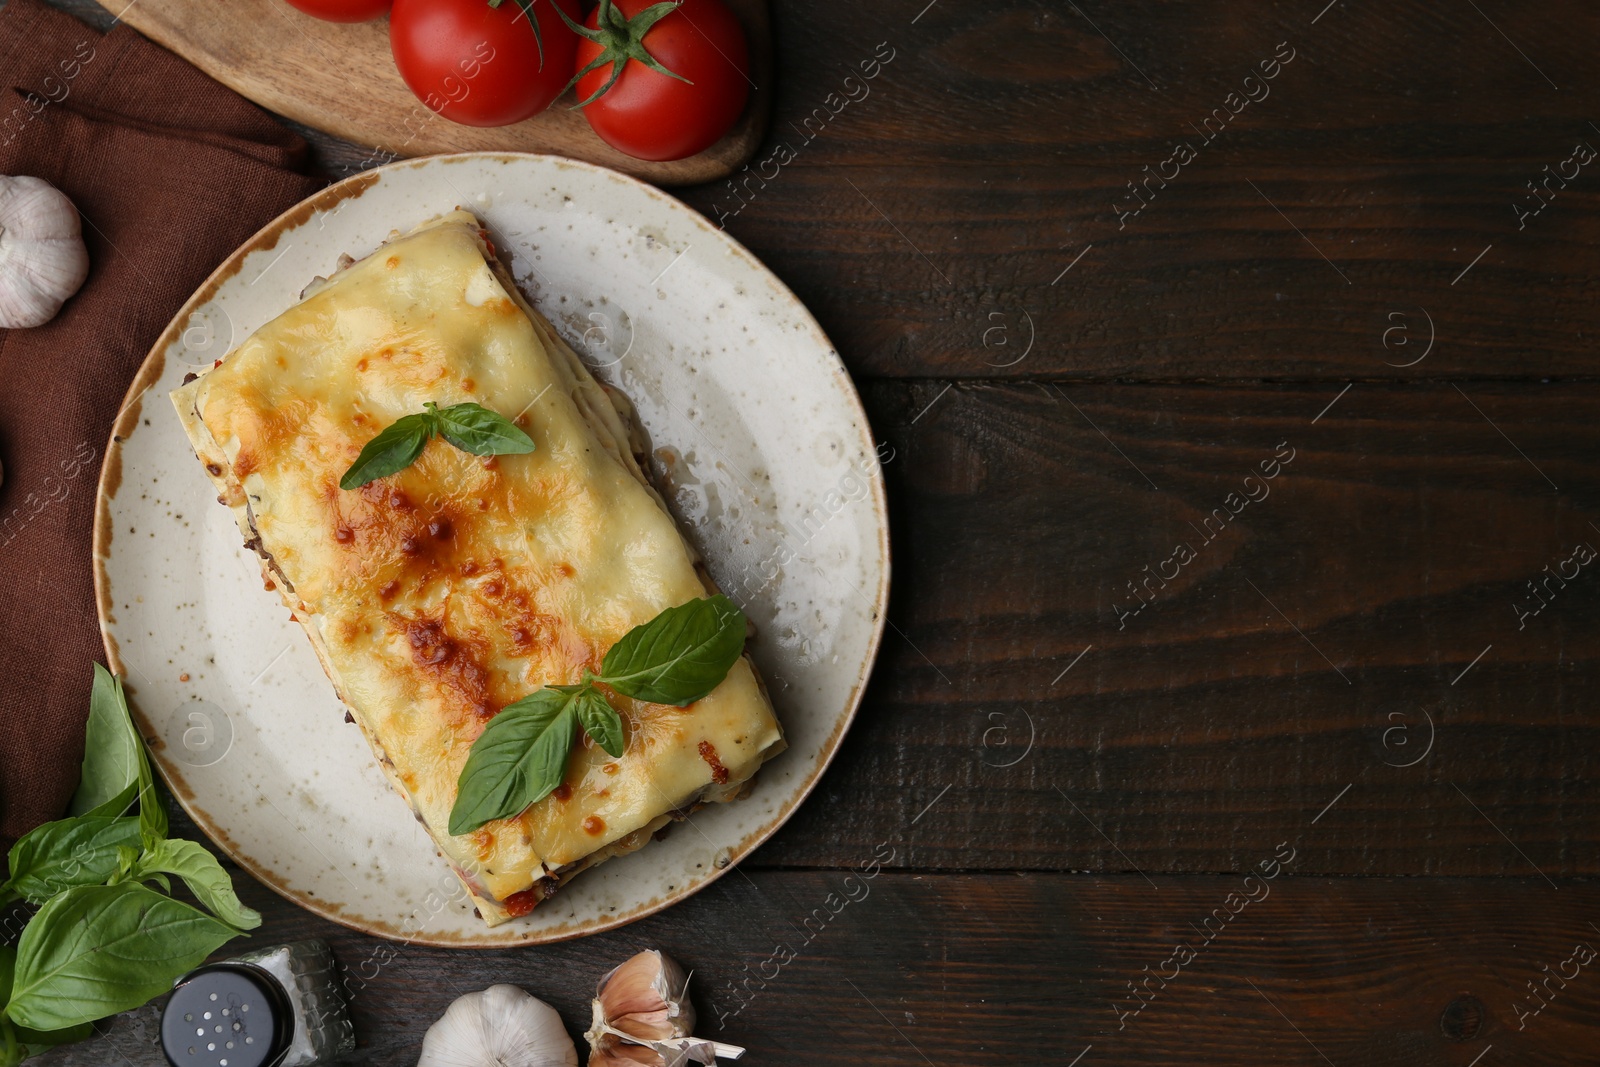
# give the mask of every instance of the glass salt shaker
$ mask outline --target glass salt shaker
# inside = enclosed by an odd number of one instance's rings
[[[255,951],[236,958],[200,967],[179,979],[161,1017],[162,1048],[172,1067],[311,1067],[330,1063],[355,1047],[354,1032],[338,982],[332,955],[325,941],[307,940]]]

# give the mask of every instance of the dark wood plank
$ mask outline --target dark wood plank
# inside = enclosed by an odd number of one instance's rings
[[[886,469],[894,508],[895,590],[886,645],[859,721],[816,796],[758,857],[765,864],[839,864],[919,816],[901,860],[916,867],[1206,872],[1247,868],[1258,833],[1283,838],[1350,786],[1303,860],[1307,873],[1591,876],[1600,870],[1600,719],[1589,696],[1600,664],[1600,566],[1550,584],[1550,606],[1522,621],[1514,605],[1538,606],[1528,586],[1582,543],[1600,546],[1598,386],[1413,385],[1194,387],[872,383],[865,392],[877,432],[898,451]],[[1293,459],[1263,482],[1258,467],[1291,450]],[[1180,543],[1195,554],[1184,567],[1171,562]]]
[[[834,90],[847,56],[838,16],[877,20],[880,13],[782,9],[786,59],[769,159],[782,143],[798,154],[775,178],[687,192],[688,201],[727,225],[791,283],[818,314],[857,373],[1166,378],[1592,375],[1583,335],[1594,331],[1596,308],[1588,282],[1597,240],[1595,188],[1576,182],[1523,232],[1511,208],[1519,193],[1591,132],[1575,93],[1552,92],[1479,14],[1410,7],[1331,11],[1253,115],[1248,111],[1125,228],[1114,203],[1200,121],[1281,38],[1301,39],[1304,5],[1257,4],[1234,8],[1222,33],[1214,11],[1110,9],[1094,21],[1163,87],[1153,92],[1082,15],[1063,9],[934,6],[917,26],[884,29],[897,55],[865,99],[843,111],[822,134],[796,128]],[[1594,12],[1575,8],[1518,21],[1526,43],[1571,87],[1589,78],[1570,28],[1594,25]],[[1453,47],[1415,56],[1414,34],[1447,36]],[[1410,367],[1428,333],[1446,341],[1437,359]],[[1490,243],[1498,244],[1455,286],[1460,271]]]
[[[1595,84],[1585,50],[1598,24],[1592,5],[1346,5],[1258,0],[1226,8],[1145,4],[908,5],[904,22],[885,18],[880,8],[779,5],[784,60],[772,138],[798,152],[792,165],[760,168],[743,198],[723,184],[685,195],[712,218],[741,207],[726,225],[787,279],[816,311],[857,373],[888,375],[1209,378],[1245,377],[1588,376],[1594,371],[1582,338],[1595,332],[1596,179],[1584,170],[1523,230],[1512,207],[1583,139],[1600,146],[1583,103]],[[863,101],[851,104],[814,137],[796,127],[836,90],[861,41],[883,38],[899,52]],[[1296,56],[1209,142],[1194,129],[1287,40]],[[1151,202],[1134,218],[1119,215],[1139,203],[1128,190],[1187,141],[1198,156],[1167,183],[1140,187]],[[1390,312],[1409,315],[1415,343],[1428,313],[1442,343],[1433,360],[1405,369],[1423,345],[1398,350]],[[992,343],[1009,318],[1011,346],[997,351]],[[1026,334],[1038,339],[1026,361],[1016,361]],[[1474,269],[1452,286],[1462,269],[1492,244]]]
[[[1107,206],[1129,176],[1128,166],[1024,167],[1009,162],[944,168],[794,166],[727,224],[813,309],[856,375],[1166,380],[1261,378],[1309,380],[1594,376],[1590,341],[1600,326],[1591,278],[1600,264],[1600,178],[1591,189],[1571,188],[1548,211],[1550,224],[1518,233],[1505,196],[1538,167],[1523,163],[1393,165],[1319,164],[1313,172],[1283,163],[1203,168],[1120,234]],[[729,197],[715,189],[684,192],[689,202],[715,219]]]
[[[1577,943],[1600,947],[1593,921],[1600,895],[1593,884],[1443,879],[1317,879],[1293,876],[1298,857],[1274,881],[1231,876],[1141,879],[1035,874],[1001,876],[758,872],[727,877],[687,903],[622,930],[563,945],[509,951],[459,952],[377,942],[313,918],[250,885],[245,895],[269,914],[257,942],[325,936],[347,970],[361,1047],[350,1063],[394,1065],[414,1062],[422,1034],[456,996],[500,982],[516,983],[557,1006],[575,1036],[587,1027],[594,982],[639,948],[660,947],[691,968],[703,1034],[749,1046],[749,1062],[768,1064],[1067,1064],[1092,1044],[1078,1064],[1217,1064],[1394,1065],[1430,1062],[1465,1066],[1491,1045],[1490,1063],[1592,1064],[1600,961],[1589,963],[1535,1016],[1528,986],[1567,961]],[[40,1065],[158,1065],[153,1007],[117,1019],[106,1036],[41,1059]],[[1251,864],[1272,860],[1279,843],[1266,833],[1252,842]],[[1309,846],[1320,826],[1297,834],[1280,856]],[[1195,955],[1174,977],[1174,950],[1181,943]],[[876,845],[880,855],[905,843],[896,832]]]

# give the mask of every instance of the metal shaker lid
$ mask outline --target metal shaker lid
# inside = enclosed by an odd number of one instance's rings
[[[283,1057],[293,1036],[294,1018],[286,992],[270,974],[250,964],[220,963],[202,967],[181,978],[162,1013],[161,1038],[164,1053],[172,1067],[271,1067]]]

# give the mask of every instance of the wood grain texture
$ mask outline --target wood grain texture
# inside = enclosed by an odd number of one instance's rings
[[[1303,860],[1305,874],[1593,875],[1600,871],[1600,720],[1589,694],[1600,660],[1600,565],[1542,584],[1580,542],[1600,547],[1599,387],[1591,385],[1454,385],[1222,386],[876,383],[865,390],[875,430],[897,453],[888,465],[896,575],[886,645],[855,728],[816,795],[759,855],[761,863],[836,865],[922,814],[900,861],[913,867],[1198,872],[1246,869],[1258,835],[1289,837],[1350,785]],[[1293,452],[1267,481],[1260,465]],[[1195,558],[1179,567],[1175,546],[1189,545]]]
[[[661,948],[690,968],[702,1034],[750,1047],[748,1062],[860,1065],[1068,1063],[1089,1047],[1078,1067],[1100,1064],[1453,1065],[1464,1067],[1490,1046],[1489,1063],[1592,1064],[1593,1019],[1600,1004],[1600,960],[1581,969],[1535,1016],[1530,992],[1581,943],[1600,948],[1593,920],[1600,894],[1593,884],[1518,880],[1258,878],[1246,884],[1241,876],[1092,878],[1050,874],[950,875],[881,872],[871,879],[836,871],[755,871],[722,880],[686,903],[623,930],[557,946],[469,953],[377,942],[280,905],[251,883],[244,895],[270,917],[253,939],[262,945],[311,935],[329,939],[345,970],[361,1046],[348,1063],[392,1066],[414,1062],[422,1035],[455,997],[500,981],[518,984],[557,1007],[574,1036],[587,1028],[593,985],[607,970],[643,947]],[[38,1060],[42,1067],[163,1064],[152,1043],[158,1011],[151,1007],[118,1018],[106,1035]],[[1173,976],[1177,944],[1195,956]],[[1262,835],[1258,858],[1269,861],[1277,843]]]
[[[869,7],[779,6],[782,86],[768,142],[736,191],[723,182],[684,195],[773,265],[816,312],[858,375],[1131,379],[1593,376],[1590,342],[1600,328],[1594,280],[1600,261],[1600,174],[1588,166],[1522,229],[1512,208],[1581,141],[1600,147],[1585,101],[1597,86],[1587,50],[1600,26],[1600,12],[1576,0],[1543,5],[1360,5],[1316,3],[1248,0],[1221,12],[1205,5],[959,4],[909,5],[898,22]],[[899,51],[870,92],[814,138],[796,128],[836,85],[855,53],[846,42],[882,38]],[[1209,142],[1194,130],[1285,40],[1297,56]],[[1184,142],[1199,154],[1135,216],[1129,182],[1141,183]],[[1424,308],[1434,321],[1439,346],[1426,362],[1402,368],[1422,351]],[[797,152],[782,169],[763,164],[781,141]],[[988,331],[1010,319],[1010,347]],[[1405,314],[1411,331],[1384,335]]]
[[[694,157],[663,163],[636,160],[610,147],[596,135],[580,112],[570,109],[577,97],[567,93],[545,112],[511,126],[483,128],[460,125],[432,113],[409,90],[395,68],[389,44],[387,19],[358,24],[333,24],[313,18],[279,0],[232,0],[224,6],[205,0],[137,0],[120,13],[121,19],[245,96],[275,112],[370,149],[364,159],[371,165],[413,156],[476,150],[545,152],[596,162],[665,186],[716,180],[744,164],[762,138],[773,92],[771,33],[766,0],[728,0],[744,27],[750,48],[753,91],[744,116],[720,142]]]
[[[1509,201],[1490,202],[1491,190],[1514,190],[1529,163],[1396,166],[1321,164],[1309,171],[1282,164],[1202,169],[1119,235],[1105,205],[1131,174],[1126,166],[1084,165],[1051,170],[998,163],[955,166],[808,167],[796,162],[755,193],[725,227],[779,273],[814,311],[857,376],[1154,380],[1292,379],[1297,380],[1541,377],[1593,379],[1592,341],[1600,332],[1594,277],[1600,272],[1600,173],[1591,190],[1573,188],[1547,210],[1550,225],[1518,234]],[[723,184],[683,194],[714,221],[739,203]]]

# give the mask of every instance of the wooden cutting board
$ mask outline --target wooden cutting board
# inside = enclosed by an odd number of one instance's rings
[[[509,127],[481,128],[457,124],[430,112],[407,88],[393,64],[386,19],[351,25],[319,21],[277,0],[137,0],[122,15],[122,20],[265,108],[315,128],[374,149],[374,162],[423,155],[476,150],[545,152],[602,164],[660,185],[687,185],[725,177],[749,160],[765,131],[772,93],[771,22],[766,0],[725,0],[740,18],[749,42],[753,91],[744,116],[720,142],[695,157],[664,163],[635,160],[609,147],[594,134],[569,93],[542,114]]]

